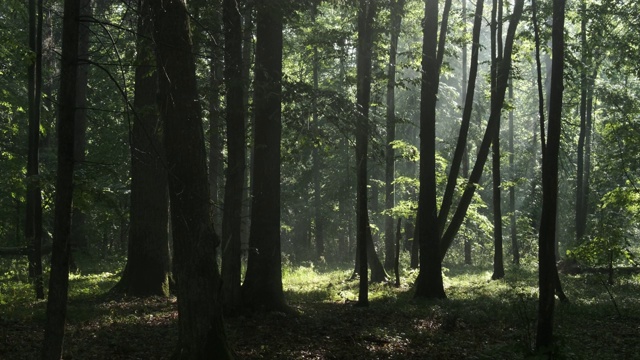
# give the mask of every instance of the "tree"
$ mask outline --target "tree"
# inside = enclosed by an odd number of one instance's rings
[[[503,237],[501,204],[502,200],[501,194],[500,137],[500,129],[501,111],[499,111],[496,117],[497,122],[492,143],[492,185],[493,195],[492,199],[494,222],[494,255],[492,280],[504,278],[503,247],[502,235]],[[491,96],[492,108],[496,108],[497,95],[497,67],[500,62],[502,57],[502,0],[493,0],[491,32],[491,74]]]
[[[64,11],[62,41],[62,59],[60,79],[58,130],[58,159],[56,185],[54,230],[48,298],[46,314],[45,333],[41,355],[42,359],[57,360],[61,358],[68,297],[71,220],[73,189],[74,157],[75,115],[78,68],[78,41],[80,6],[79,1],[65,0],[64,5]]]
[[[421,95],[420,118],[420,186],[417,224],[419,228],[420,260],[420,272],[416,284],[415,297],[434,298],[446,298],[441,270],[440,247],[436,201],[436,151],[435,147],[436,135],[436,119],[437,85],[439,81],[439,70],[437,60],[438,0],[426,0],[425,5],[425,13],[423,43]]]
[[[359,261],[358,273],[359,277],[359,287],[358,306],[368,306],[368,269],[367,254],[369,245],[366,240],[371,231],[368,215],[368,209],[367,182],[368,178],[367,169],[367,163],[369,128],[369,106],[371,90],[371,61],[373,40],[372,27],[377,5],[376,0],[360,0],[358,10],[357,85],[356,103],[357,111],[356,136],[356,148],[357,194],[356,199],[357,257]]]
[[[543,157],[542,167],[543,189],[543,204],[539,240],[539,291],[538,318],[536,341],[536,350],[549,354],[553,339],[553,317],[554,307],[557,272],[555,254],[558,183],[558,161],[560,144],[563,96],[564,54],[564,30],[565,0],[554,0],[553,4],[552,49],[552,73],[547,141]]]
[[[282,1],[260,1],[257,5],[257,28],[254,101],[255,110],[255,123],[253,181],[248,263],[244,282],[242,286],[242,295],[245,306],[249,308],[271,310],[288,311],[283,291],[282,282],[280,230],[280,195],[281,123],[283,24]]]
[[[39,175],[39,155],[41,100],[42,96],[42,42],[43,1],[30,0],[29,5],[29,46],[35,57],[28,67],[28,88],[29,114],[28,137],[27,188],[25,224],[25,235],[31,247],[29,254],[29,275],[33,282],[37,299],[44,299],[44,285],[42,275],[42,199]]]
[[[130,219],[127,263],[121,279],[113,290],[135,296],[169,296],[170,258],[168,233],[169,207],[167,175],[162,140],[163,127],[158,114],[156,103],[156,95],[158,84],[152,41],[153,27],[148,0],[138,0],[138,21],[134,100],[135,113],[131,133],[131,192]]]
[[[321,189],[321,175],[322,161],[319,150],[320,144],[314,144],[312,151],[313,166],[312,170],[313,174],[314,206],[314,221],[315,227],[316,255],[317,259],[323,259],[325,254],[324,223],[322,209],[323,205]],[[313,81],[312,112],[312,126],[313,136],[318,137],[319,133],[318,95],[319,79],[319,57],[317,44],[314,44],[313,51]],[[313,2],[311,10],[312,21],[316,25],[317,8],[318,4]]]
[[[223,23],[225,39],[224,46],[224,74],[226,93],[227,157],[227,163],[222,228],[223,249],[222,256],[223,302],[226,307],[230,308],[238,305],[240,301],[241,271],[241,223],[243,193],[245,177],[246,145],[245,135],[244,94],[242,72],[242,20],[236,0],[223,0]]]
[[[395,99],[396,67],[398,41],[404,9],[405,0],[392,0],[391,5],[389,60],[387,72],[387,86],[386,103],[387,107],[386,120],[386,141],[385,164],[385,209],[392,209],[395,205],[395,193],[394,189],[395,169],[395,152],[392,143],[395,139],[396,126]],[[390,215],[385,216],[385,268],[389,269],[393,266],[394,252],[394,218]]]
[[[215,250],[219,243],[212,221],[206,163],[203,128],[196,84],[195,60],[191,42],[189,16],[185,4],[180,0],[151,0],[150,5],[154,23],[154,35],[159,83],[158,99],[161,119],[164,125],[164,142],[167,164],[174,254],[173,269],[177,284],[179,337],[174,359],[200,359],[205,358],[230,359],[234,357],[227,342],[222,317],[222,308],[219,301],[220,277],[217,266]]]

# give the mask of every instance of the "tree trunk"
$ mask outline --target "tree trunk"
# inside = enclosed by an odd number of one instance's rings
[[[254,166],[251,215],[251,225],[249,241],[249,255],[246,275],[242,290],[243,301],[246,307],[256,309],[288,311],[283,291],[282,283],[280,229],[280,194],[281,94],[283,43],[283,16],[280,1],[265,2],[257,4],[257,28],[254,101],[255,111]]]
[[[501,111],[499,111],[492,144],[492,191],[493,195],[492,199],[494,223],[494,252],[492,280],[500,279],[504,277],[502,216],[501,205],[502,199],[501,195],[500,134]],[[491,96],[492,108],[496,108],[497,94],[497,68],[502,56],[502,1],[498,1],[494,0],[492,10],[491,50],[492,54],[491,69]]]
[[[148,0],[138,0],[138,29],[134,103],[135,114],[131,134],[131,192],[130,219],[127,263],[121,279],[113,290],[135,296],[169,296],[170,260],[168,230],[169,206],[167,177],[162,142],[162,133],[163,127],[158,114],[156,103],[156,94],[158,86],[152,40],[153,30]]]
[[[490,146],[498,124],[498,117],[503,106],[511,65],[511,57],[516,29],[522,15],[524,4],[524,0],[516,0],[505,40],[502,60],[498,66],[497,81],[497,100],[495,106],[492,106],[491,112],[483,138],[478,150],[477,158],[458,206],[442,238],[442,244],[440,250],[440,258],[443,259],[448,249],[452,243],[465,217],[473,196],[475,192],[475,188],[479,181],[486,161],[488,156]]]
[[[358,306],[368,306],[368,277],[367,254],[369,245],[367,239],[370,229],[367,201],[368,200],[367,189],[368,176],[367,169],[369,123],[369,107],[371,88],[371,78],[373,35],[372,28],[377,6],[376,0],[360,0],[358,13],[357,74],[357,92],[356,97],[357,105],[356,144],[357,192],[356,200],[357,234],[357,244],[359,264],[358,273],[360,278],[359,287]]]
[[[86,145],[87,141],[86,137],[87,127],[87,98],[89,63],[89,40],[90,38],[89,19],[92,15],[91,5],[91,0],[80,0],[80,24],[79,28],[78,63],[77,89],[76,94],[75,129],[74,160],[76,163],[76,169],[80,170],[83,166],[86,156]],[[88,249],[87,226],[87,215],[80,201],[74,201],[72,219],[71,237],[72,247],[72,267],[77,268],[75,257],[73,253],[80,252],[86,253]],[[78,188],[74,195],[77,200],[82,193],[84,179],[78,179]]]
[[[549,115],[548,143],[543,154],[543,208],[541,220],[541,228],[539,236],[539,299],[536,350],[550,355],[553,342],[554,291],[558,285],[555,252],[554,248],[556,233],[557,203],[558,187],[558,161],[561,132],[563,88],[564,54],[564,22],[565,0],[553,0],[553,18],[552,37],[553,43],[552,54],[553,58]]]
[[[31,50],[35,55],[35,59],[28,67],[28,93],[29,111],[27,179],[26,183],[27,187],[25,223],[25,236],[31,247],[29,254],[29,275],[34,287],[37,299],[44,299],[44,285],[42,275],[42,200],[39,176],[39,153],[40,131],[40,121],[42,90],[42,45],[43,1],[30,0],[29,5],[29,45]]]
[[[322,209],[323,205],[321,189],[321,169],[323,166],[319,148],[319,143],[314,143],[312,154],[312,161],[313,159],[312,171],[314,195],[314,216],[315,230],[316,252],[316,258],[319,260],[324,258],[325,251],[324,228],[324,223]],[[312,136],[317,139],[320,139],[319,118],[317,102],[319,82],[319,57],[317,44],[315,44],[313,50],[313,85],[312,108],[312,120],[311,124]],[[317,5],[315,2],[311,9],[312,22],[316,25]]]
[[[242,19],[235,0],[223,0],[223,11],[225,43],[225,56],[224,73],[226,93],[227,156],[227,164],[222,227],[222,276],[223,282],[222,293],[223,303],[226,308],[231,310],[240,304],[241,268],[241,250],[242,206],[245,177],[246,157],[245,121],[244,114],[242,70]]]
[[[586,229],[587,213],[586,204],[586,185],[584,179],[585,171],[584,167],[585,163],[585,145],[587,133],[587,107],[589,87],[590,80],[588,79],[587,70],[590,65],[590,60],[588,56],[587,43],[587,24],[586,1],[582,0],[580,9],[582,14],[580,34],[581,58],[580,81],[580,121],[578,142],[577,155],[576,201],[575,208],[576,245],[580,245]]]
[[[468,57],[467,50],[467,45],[463,43],[462,52],[462,71],[461,94],[461,108],[464,109],[467,96],[467,88],[470,84],[468,86],[467,57]],[[462,174],[463,178],[468,178],[469,174],[469,145],[465,140],[462,151]],[[464,254],[464,262],[467,266],[472,264],[471,245],[471,238],[465,235],[464,240],[463,248]],[[463,0],[462,18],[464,22],[463,29],[465,36],[467,32],[467,1]],[[481,7],[483,5],[483,1],[477,1],[476,5],[477,7],[479,2]],[[476,46],[474,41],[471,46]],[[469,113],[469,123],[471,113]],[[477,63],[477,56],[476,58],[476,65]]]
[[[417,224],[419,234],[418,239],[420,246],[420,271],[416,283],[415,298],[446,298],[444,288],[441,267],[442,260],[439,256],[440,250],[440,243],[436,197],[436,117],[437,88],[439,81],[439,71],[437,61],[438,0],[426,0],[425,5],[425,13],[423,41],[421,101],[420,114],[420,187]]]
[[[219,11],[215,11],[213,20],[215,28],[209,45],[209,49],[211,58],[209,64],[209,84],[211,88],[209,96],[209,139],[210,143],[209,152],[209,183],[211,198],[214,208],[214,224],[217,229],[222,229],[222,212],[220,211],[223,194],[221,183],[224,175],[224,163],[223,152],[224,142],[222,134],[223,130],[223,123],[222,119],[223,113],[222,105],[220,99],[223,86],[224,58],[223,52],[220,45],[223,41],[223,30],[222,17]],[[214,6],[220,6],[221,2],[216,0]]]
[[[385,207],[387,210],[395,207],[395,191],[393,183],[395,179],[395,152],[391,144],[395,139],[396,126],[395,111],[395,92],[397,49],[399,36],[404,9],[405,0],[393,0],[391,4],[391,22],[389,54],[389,61],[387,73],[387,86],[386,103],[387,107],[386,118],[386,141],[385,164]],[[390,269],[394,264],[394,239],[393,235],[394,221],[391,215],[385,216],[385,268]]]
[[[57,130],[58,143],[56,188],[53,243],[44,339],[41,355],[42,359],[59,360],[62,356],[62,348],[67,307],[69,276],[69,262],[72,202],[73,191],[75,114],[77,83],[79,21],[80,5],[78,1],[66,0],[64,4],[64,10],[62,40],[62,61],[60,78],[59,107],[59,116]]]
[[[512,184],[509,188],[509,204],[511,240],[511,247],[514,264],[519,265],[520,261],[520,255],[517,237],[517,224],[515,194],[515,187],[516,177],[514,159],[515,154],[514,151],[514,112],[512,107],[509,112],[509,166],[510,176]],[[514,101],[513,84],[512,77],[510,77],[509,84],[509,100],[512,105]]]
[[[154,39],[157,47],[156,51],[159,81],[158,101],[162,120],[165,126],[164,137],[168,174],[174,256],[173,266],[177,284],[179,337],[174,359],[200,359],[204,358],[231,359],[233,354],[227,343],[219,300],[220,278],[216,261],[215,250],[219,242],[214,229],[211,214],[209,189],[207,181],[206,154],[201,113],[197,92],[195,62],[189,31],[189,16],[184,3],[179,0],[150,0],[154,23]]]

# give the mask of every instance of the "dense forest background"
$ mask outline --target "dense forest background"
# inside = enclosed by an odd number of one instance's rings
[[[154,300],[179,312],[177,358],[202,358],[203,354],[258,356],[241,338],[252,339],[237,317],[265,309],[270,315],[249,321],[272,323],[305,310],[303,303],[341,302],[369,306],[368,296],[396,299],[407,317],[431,316],[444,329],[478,329],[474,323],[441,299],[464,296],[459,287],[472,286],[467,292],[523,304],[518,319],[538,330],[527,329],[522,352],[556,353],[550,331],[540,327],[553,324],[554,293],[573,302],[595,282],[617,314],[637,320],[640,199],[640,99],[639,5],[633,0],[446,1],[429,0],[357,1],[106,1],[4,0],[0,5],[0,250],[0,305],[5,306],[0,323],[28,307],[47,320],[44,353],[56,354],[54,322],[40,300],[64,290],[59,305],[67,308],[67,287],[55,288],[55,270],[59,268],[75,297],[73,277],[101,270],[112,275],[90,291],[139,297],[177,295],[178,302]],[[293,275],[311,271],[317,278],[340,268],[341,280],[330,278],[318,294],[303,296],[305,283]],[[410,358],[399,340],[371,334],[359,339],[384,348]],[[501,281],[503,292],[483,293],[484,282],[454,283],[469,276]],[[405,294],[434,301],[416,310]],[[536,297],[540,294],[539,313],[533,316],[525,300]],[[262,349],[265,357],[300,357]],[[68,229],[59,227],[65,220],[63,206],[68,206]],[[74,174],[64,184],[65,163]],[[313,308],[315,319],[324,319],[320,308]],[[225,335],[222,313],[230,320]],[[86,311],[99,307],[92,298]],[[543,296],[551,298],[546,314]],[[330,290],[350,282],[347,290]],[[627,300],[616,302],[618,290]],[[398,286],[391,291],[378,283]],[[486,300],[488,308],[502,305]]]

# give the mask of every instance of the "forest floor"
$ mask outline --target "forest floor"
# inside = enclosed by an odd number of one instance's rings
[[[412,298],[411,282],[416,272],[407,272],[399,289],[385,284],[371,284],[369,308],[354,307],[358,281],[350,280],[351,270],[324,271],[308,267],[285,267],[284,282],[287,299],[295,314],[271,313],[226,317],[228,338],[240,359],[519,359],[533,357],[530,350],[534,341],[537,300],[535,267],[508,268],[505,280],[489,281],[491,274],[487,267],[451,266],[444,274],[448,300],[417,301]],[[64,347],[64,359],[169,359],[177,337],[177,306],[175,298],[117,299],[104,295],[118,279],[116,272],[96,271],[72,275],[68,317]],[[561,275],[565,290],[571,301],[568,305],[557,303],[555,316],[556,354],[563,359],[640,359],[640,275],[620,275],[613,286],[606,285],[604,275]],[[0,359],[38,359],[42,339],[46,302],[34,301],[21,262],[2,260],[0,271]],[[113,269],[115,264],[104,263],[96,268]]]

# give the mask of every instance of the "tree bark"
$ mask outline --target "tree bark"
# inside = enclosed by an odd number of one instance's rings
[[[285,300],[282,284],[280,229],[280,166],[282,77],[283,35],[283,16],[280,1],[262,1],[257,4],[257,28],[254,101],[255,109],[254,167],[249,245],[249,255],[246,275],[242,290],[243,302],[247,308],[282,311],[289,311]]]
[[[205,358],[230,359],[234,357],[226,339],[219,296],[220,278],[216,261],[215,250],[219,242],[214,229],[211,214],[209,189],[207,181],[206,154],[201,113],[197,92],[195,62],[189,30],[189,16],[184,3],[180,0],[150,0],[154,24],[154,34],[159,82],[158,102],[162,121],[165,126],[164,139],[168,173],[174,256],[174,274],[177,282],[178,312],[178,342],[174,359],[201,359]]]
[[[553,0],[553,17],[552,38],[553,42],[552,55],[552,72],[547,145],[543,154],[543,207],[539,237],[539,292],[538,319],[536,341],[536,350],[550,355],[553,339],[554,291],[558,285],[555,253],[557,208],[558,182],[558,160],[560,144],[562,113],[564,58],[564,24],[565,0]]]
[[[156,102],[158,83],[152,44],[153,28],[148,0],[138,0],[138,28],[134,99],[134,109],[135,113],[131,134],[131,192],[130,219],[127,263],[121,279],[112,291],[140,297],[151,296],[169,296],[170,260],[168,229],[169,223],[169,205],[167,175],[162,138],[163,127],[159,117]]]
[[[519,265],[520,263],[520,254],[517,236],[517,219],[516,212],[515,189],[515,185],[516,177],[514,159],[515,155],[514,142],[514,112],[512,107],[509,112],[509,166],[510,176],[512,184],[509,188],[510,227],[511,237],[511,247],[514,264]],[[513,106],[514,97],[513,86],[513,80],[510,76],[509,85],[509,96],[510,102]]]
[[[80,5],[78,1],[64,0],[64,10],[62,40],[62,61],[60,78],[59,107],[59,114],[57,130],[58,138],[57,169],[53,243],[44,339],[41,355],[42,359],[57,360],[61,358],[67,308],[71,220],[73,190],[75,114],[78,68],[78,36]]]
[[[235,0],[223,0],[223,11],[225,43],[225,56],[224,73],[226,93],[227,156],[227,164],[222,227],[222,277],[223,281],[222,294],[224,307],[231,310],[240,304],[241,269],[241,254],[242,204],[245,178],[246,156],[245,120],[244,113],[244,94],[242,72],[242,18]]]

